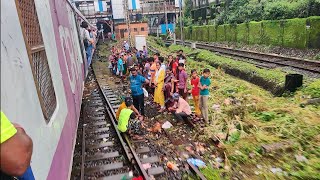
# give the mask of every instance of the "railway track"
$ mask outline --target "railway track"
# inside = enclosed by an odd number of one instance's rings
[[[136,141],[130,142],[130,139],[126,135],[120,134],[116,127],[115,112],[118,109],[120,102],[117,95],[108,87],[100,88],[92,70],[90,70],[86,82],[82,107],[81,115],[78,126],[76,143],[73,162],[73,171],[72,169],[71,179],[98,179],[107,180],[128,179],[140,176],[147,180],[151,178],[163,175],[164,171],[163,167],[159,165],[160,158],[156,155],[152,154],[146,140]],[[147,163],[151,166],[146,171],[142,165]]]
[[[231,56],[247,59],[253,60],[255,63],[259,63],[259,66],[263,66],[271,68],[278,67],[288,67],[300,70],[306,72],[317,74],[320,74],[320,62],[303,59],[291,57],[287,57],[279,55],[262,53],[258,52],[241,50],[237,49],[232,49],[232,48],[216,46],[203,43],[194,43],[196,44],[196,48],[204,49],[226,55]],[[185,45],[191,46],[192,42],[185,41]],[[182,44],[182,41],[178,40],[177,39],[177,44]],[[174,41],[167,41],[172,43]]]

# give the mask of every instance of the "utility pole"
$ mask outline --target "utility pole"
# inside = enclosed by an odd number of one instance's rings
[[[166,34],[168,31],[168,23],[167,10],[167,3],[168,2],[164,1],[164,6],[165,16],[166,30]],[[167,35],[168,35],[168,34],[167,33]]]
[[[128,6],[128,0],[123,0],[123,4],[125,13],[126,14],[125,19],[127,27],[128,37],[128,43],[130,46],[131,48],[131,38],[130,23],[129,9]]]
[[[180,22],[180,31],[182,44],[183,46],[184,44],[183,29],[182,14],[182,0],[179,0],[179,8]]]

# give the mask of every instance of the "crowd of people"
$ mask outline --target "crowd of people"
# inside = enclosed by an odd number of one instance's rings
[[[193,98],[193,102],[196,116],[203,119],[205,123],[209,123],[208,110],[208,102],[210,82],[210,69],[204,69],[200,78],[198,72],[194,69],[189,72],[186,71],[187,59],[182,50],[178,50],[176,57],[170,55],[166,58],[162,57],[159,53],[154,53],[151,57],[145,45],[141,51],[134,48],[130,48],[130,45],[126,41],[118,47],[113,46],[109,58],[109,71],[123,80],[127,78],[130,82],[130,96],[126,97],[117,112],[118,128],[121,132],[128,132],[136,138],[138,128],[143,127],[143,121],[145,114],[145,105],[144,100],[147,95],[153,98],[153,102],[158,109],[159,114],[166,111],[170,114],[173,114],[178,124],[182,124],[192,113],[191,108],[188,102],[188,95],[191,94]],[[192,86],[188,90],[188,84]]]

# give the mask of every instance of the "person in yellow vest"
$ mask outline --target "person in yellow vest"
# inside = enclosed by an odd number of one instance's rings
[[[31,139],[20,125],[10,122],[4,113],[1,111],[0,137],[1,141],[0,150],[1,148],[0,163],[0,170],[1,180],[5,175],[5,177],[10,176],[23,176],[26,171],[29,168],[33,149],[33,143]]]
[[[132,110],[128,108],[123,108],[125,109],[122,109],[119,116],[118,125],[117,127],[119,131],[123,133],[127,133],[134,139],[143,139],[138,135],[142,134],[142,125],[141,121],[136,119],[136,115],[135,114]]]
[[[132,98],[130,97],[126,97],[122,103],[119,107],[116,113],[116,118],[118,121],[120,113],[122,109],[130,107],[128,108],[130,109],[136,113],[136,114],[139,118],[142,117],[138,110],[134,107]]]

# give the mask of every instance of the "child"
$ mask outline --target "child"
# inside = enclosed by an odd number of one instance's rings
[[[200,91],[199,86],[200,78],[199,78],[195,69],[194,69],[192,70],[191,71],[192,77],[191,82],[192,88],[191,92],[194,102],[195,110],[195,114],[199,117],[201,116],[201,112],[199,106],[199,99]]]
[[[210,79],[209,78],[210,74],[210,70],[208,69],[204,69],[203,74],[203,75],[200,79],[200,85],[199,83],[200,93],[200,99],[199,103],[202,115],[206,123],[209,123],[208,112],[208,103],[209,91],[209,87],[211,83]]]
[[[178,85],[176,92],[178,92],[186,101],[187,99],[187,79],[188,77],[186,71],[185,73],[184,65],[183,63],[179,63],[178,67],[179,71],[178,78],[179,81],[177,87]]]
[[[110,55],[109,58],[109,65],[108,66],[110,73],[112,73],[113,65],[112,64],[114,56],[112,55]]]
[[[124,67],[123,66],[123,56],[122,54],[118,60],[117,65],[118,70],[117,68],[117,75],[121,77],[122,79]]]

